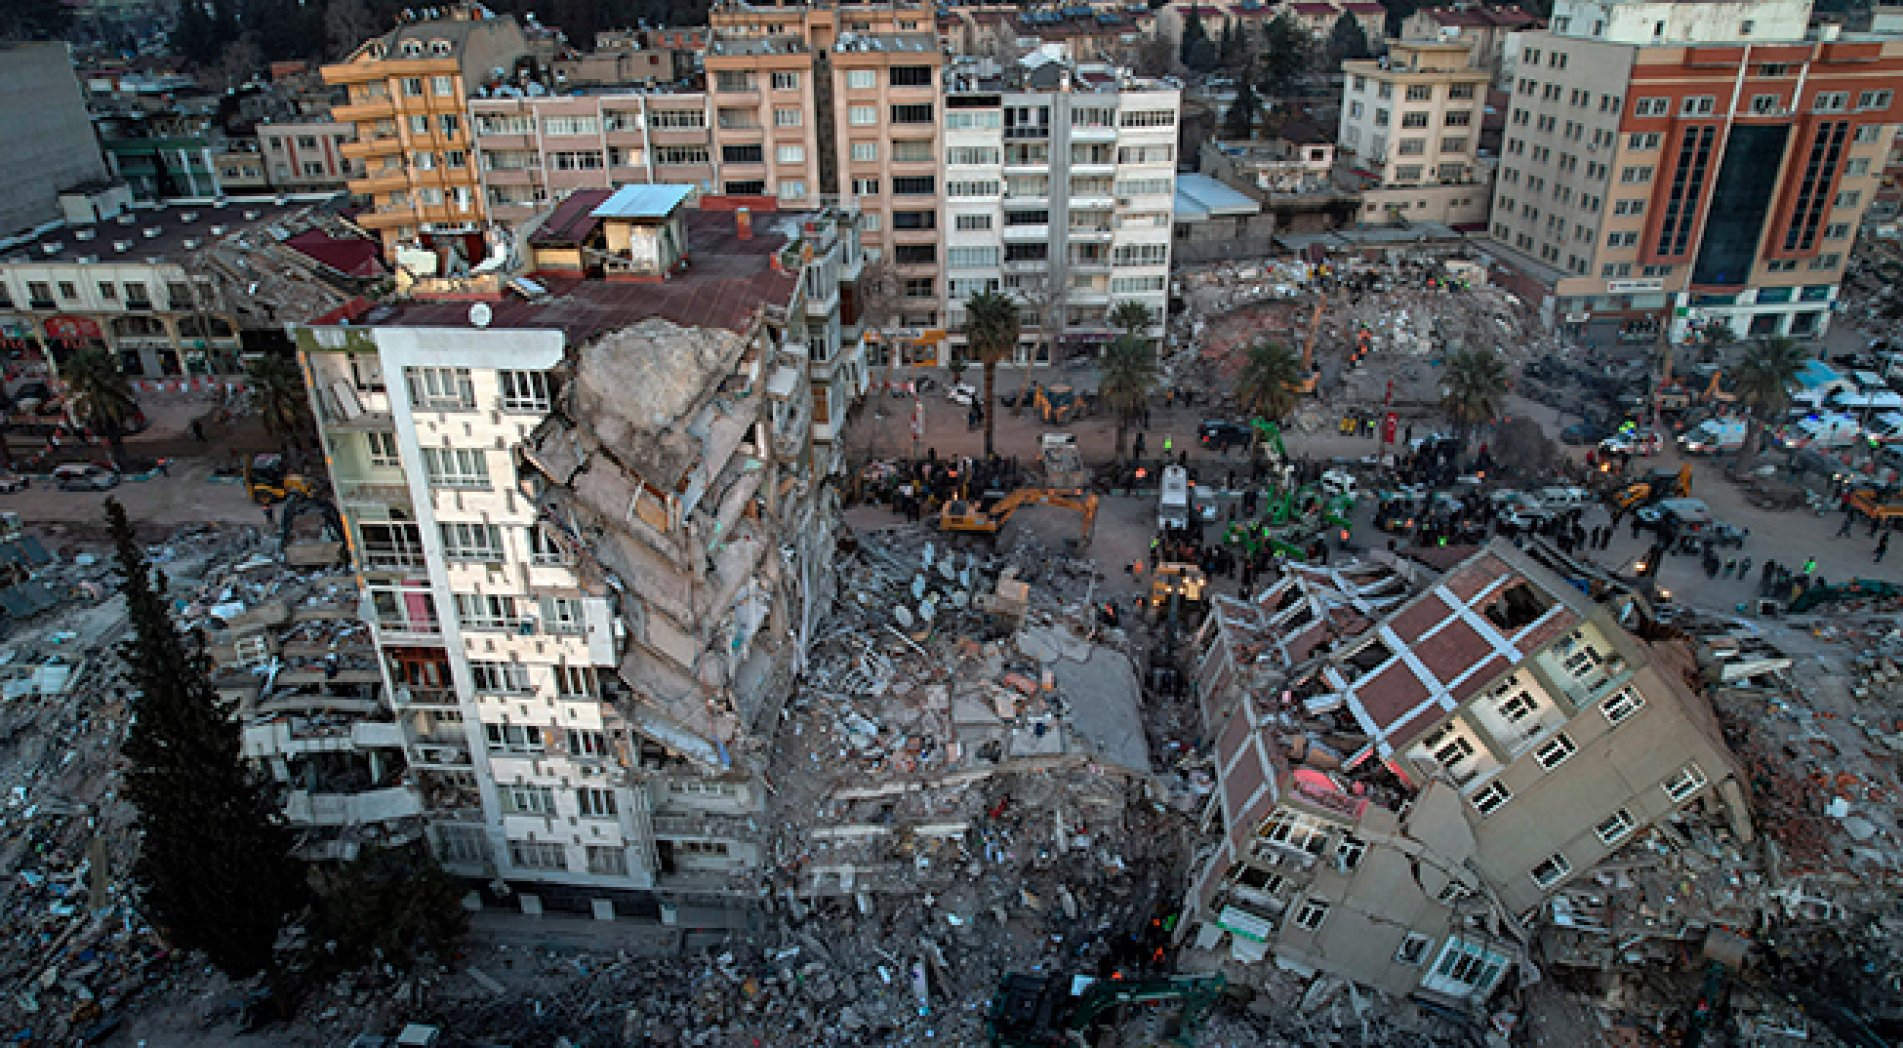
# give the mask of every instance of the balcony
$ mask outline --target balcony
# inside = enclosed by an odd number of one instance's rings
[[[399,506],[406,507],[412,505],[410,490],[407,484],[398,482],[356,481],[339,481],[337,485],[339,500],[347,506],[367,506],[378,507]]]
[[[459,700],[454,690],[447,688],[431,688],[418,686],[400,685],[395,689],[394,704],[399,709],[459,709]]]
[[[1073,125],[1070,131],[1070,138],[1071,142],[1088,143],[1112,143],[1116,141],[1119,131],[1113,126],[1079,126]]]
[[[406,190],[409,185],[408,171],[399,164],[383,168],[348,182],[352,192],[367,194]]]
[[[1008,242],[1038,242],[1050,240],[1050,228],[1048,224],[1019,224],[1004,226],[1001,232],[1004,240]]]
[[[1107,226],[1073,226],[1068,229],[1068,238],[1073,241],[1101,243],[1110,241],[1114,234],[1113,228]]]
[[[424,644],[440,644],[444,638],[440,620],[415,618],[411,619],[394,619],[387,621],[369,620],[377,636],[379,645],[419,643]]]
[[[393,132],[361,137],[355,140],[341,143],[339,149],[342,156],[348,160],[365,161],[376,158],[401,154],[402,146],[401,139]]]
[[[286,797],[285,814],[293,824],[317,826],[357,826],[421,816],[423,812],[422,802],[413,790],[403,785],[348,794],[323,794],[297,790]]]
[[[331,116],[332,121],[338,123],[350,123],[391,118],[395,116],[395,105],[393,99],[386,95],[379,98],[372,98],[332,107]]]
[[[1005,128],[1003,136],[1006,140],[1044,140],[1049,138],[1049,128],[1044,126],[1019,126]]]

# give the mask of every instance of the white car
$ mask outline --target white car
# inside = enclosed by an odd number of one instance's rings
[[[951,402],[964,406],[970,406],[977,400],[978,392],[976,388],[966,383],[958,382],[947,387],[947,397]]]

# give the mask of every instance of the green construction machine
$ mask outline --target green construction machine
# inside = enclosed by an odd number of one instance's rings
[[[991,1048],[1109,1048],[1126,1045],[1165,1045],[1190,1048],[1226,989],[1226,981],[1221,974],[1099,980],[1081,976],[1014,974],[1006,975],[992,1004],[987,1026]],[[1130,1040],[1126,1035],[1140,1026],[1144,1031],[1139,1040]]]
[[[1800,594],[1787,608],[1789,614],[1802,614],[1824,604],[1838,601],[1891,598],[1903,593],[1903,588],[1889,581],[1867,578],[1858,578],[1845,583],[1825,585],[1813,585]]]

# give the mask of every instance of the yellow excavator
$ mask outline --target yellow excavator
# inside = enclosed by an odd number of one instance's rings
[[[1629,510],[1670,498],[1689,497],[1692,489],[1692,465],[1686,464],[1676,471],[1656,471],[1644,479],[1633,482],[1620,489],[1611,496],[1611,501],[1620,510]]]
[[[1094,534],[1094,523],[1099,504],[1098,496],[1090,493],[1079,494],[1045,488],[1023,488],[1012,492],[987,509],[975,501],[959,499],[946,502],[941,511],[940,528],[945,531],[996,535],[1011,515],[1019,509],[1029,505],[1046,505],[1071,510],[1080,514],[1082,521],[1080,545],[1088,546]]]
[[[1206,599],[1208,580],[1201,568],[1193,563],[1161,562],[1152,573],[1151,590],[1148,603],[1152,612],[1160,612],[1168,608],[1171,597],[1180,597],[1185,608],[1200,608]]]
[[[283,501],[292,496],[315,497],[317,489],[314,483],[301,474],[290,472],[283,456],[275,453],[260,453],[245,461],[243,477],[248,496],[256,503],[270,505]]]
[[[1310,328],[1303,345],[1301,362],[1304,377],[1295,387],[1297,393],[1303,395],[1313,395],[1316,391],[1321,370],[1315,365],[1314,352],[1322,320],[1328,304],[1328,294],[1324,291],[1318,299],[1312,315]]]

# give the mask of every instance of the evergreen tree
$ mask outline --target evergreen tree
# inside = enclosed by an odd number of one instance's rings
[[[219,26],[201,0],[188,0],[180,8],[178,19],[172,33],[172,44],[188,63],[195,66],[204,66],[216,60],[221,42]]]
[[[163,580],[149,564],[121,504],[109,498],[105,505],[133,637],[120,649],[134,689],[132,725],[123,752],[129,763],[125,793],[136,809],[141,848],[133,869],[146,917],[178,948],[202,950],[214,965],[234,976],[248,975],[268,966],[281,924],[303,898],[302,868],[291,855],[292,839],[263,785],[240,756],[241,731],[230,704],[212,688],[202,639],[180,633],[171,616]]]
[[[1215,68],[1219,56],[1215,45],[1206,33],[1193,7],[1185,19],[1179,54],[1179,59],[1184,66],[1192,71],[1205,73]]]
[[[1262,86],[1272,94],[1279,96],[1291,90],[1309,70],[1312,58],[1313,39],[1306,29],[1296,23],[1287,12],[1276,16],[1265,29],[1262,50],[1264,56]]]
[[[1336,21],[1329,38],[1328,49],[1333,65],[1348,60],[1364,59],[1370,56],[1369,43],[1358,19],[1351,14],[1344,13]]]
[[[1235,99],[1225,115],[1223,127],[1224,136],[1231,139],[1246,139],[1252,137],[1259,106],[1259,100],[1251,84],[1251,75],[1246,75],[1241,78]]]
[[[1219,44],[1219,54],[1218,63],[1221,68],[1228,70],[1237,70],[1247,63],[1242,34],[1238,32],[1238,26],[1234,19],[1225,21]]]

